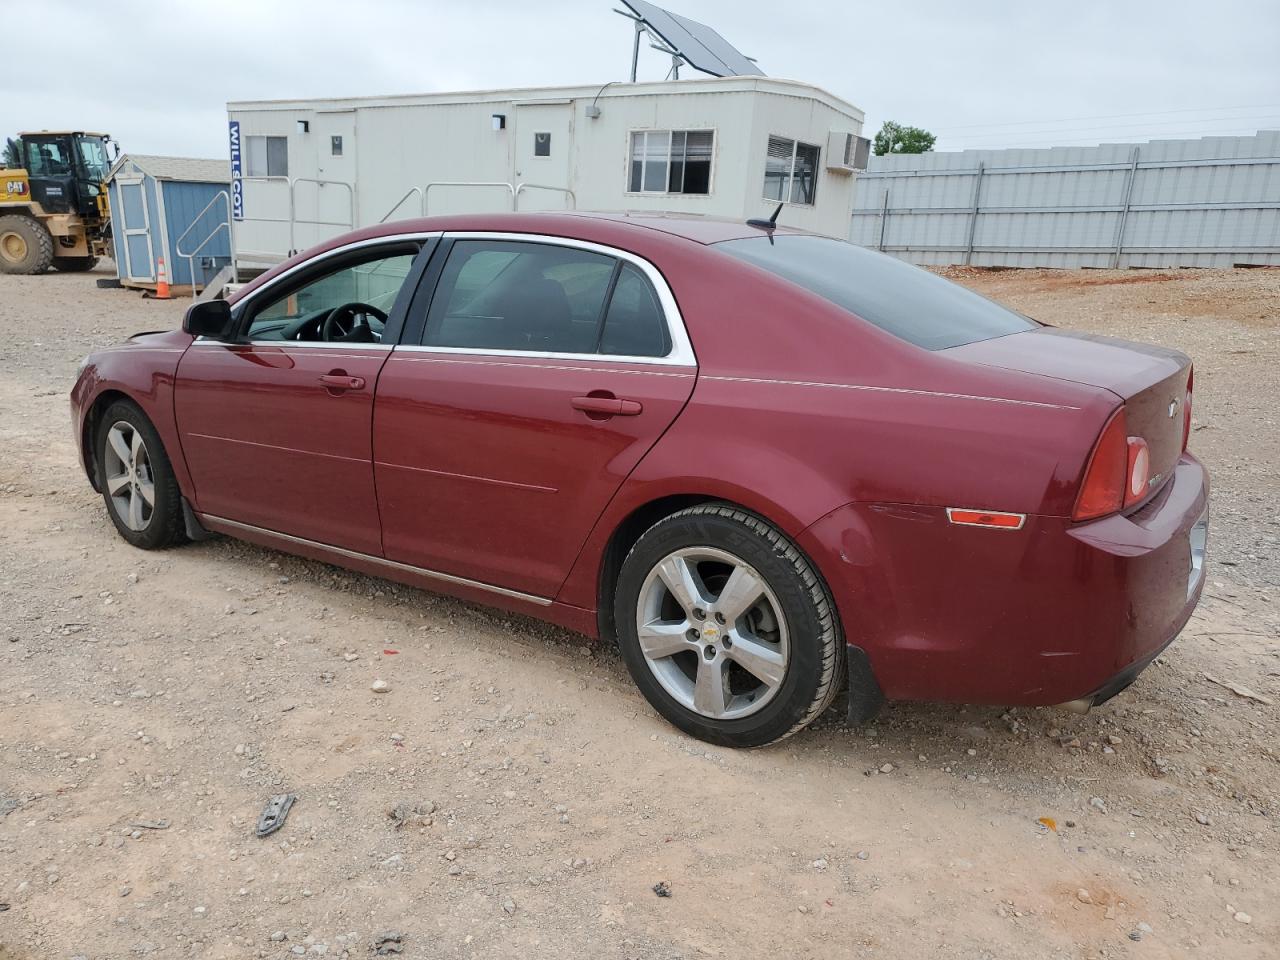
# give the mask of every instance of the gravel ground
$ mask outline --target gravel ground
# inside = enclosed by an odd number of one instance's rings
[[[0,277],[0,401],[0,695],[0,959],[369,956],[398,947],[410,958],[534,957],[689,958],[708,956],[1027,958],[1277,957],[1280,934],[1277,723],[1280,697],[1277,378],[1280,271],[1153,273],[958,272],[958,279],[1053,324],[1171,344],[1194,356],[1197,373],[1194,444],[1215,480],[1208,595],[1181,639],[1122,696],[1084,718],[1052,711],[893,704],[869,730],[843,729],[837,710],[780,747],[741,753],[706,746],[667,727],[635,692],[616,653],[550,627],[224,539],[157,554],[132,550],[117,537],[75,463],[65,399],[79,357],[130,332],[176,325],[184,306],[94,288],[94,276]],[[299,797],[282,831],[258,841],[252,827],[269,796],[287,790]]]

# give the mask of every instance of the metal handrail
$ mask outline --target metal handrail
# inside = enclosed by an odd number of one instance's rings
[[[355,190],[353,185],[345,181],[321,179],[304,177],[291,178],[290,185],[290,255],[296,253],[294,227],[297,222],[296,215],[296,201],[295,190],[297,183],[303,182],[312,183],[322,187],[328,185],[342,186],[347,190],[349,210],[347,221],[304,220],[300,222],[316,225],[344,226],[353,229],[355,225]]]
[[[501,187],[506,189],[511,195],[513,209],[514,209],[516,189],[510,182],[446,181],[437,181],[426,184],[422,191],[423,195],[422,207],[424,216],[427,215],[429,190],[433,187]]]
[[[242,182],[261,182],[265,183],[282,182],[288,187],[289,201],[289,217],[278,217],[246,216],[242,219],[246,221],[288,223],[293,224],[293,206],[292,183],[289,177],[285,176],[242,176]]]
[[[401,205],[412,196],[416,193],[419,198],[420,215],[425,215],[425,200],[421,188],[413,185],[400,199],[378,222],[383,223],[387,222]]]
[[[260,222],[272,222],[287,223],[289,227],[288,241],[290,257],[296,253],[296,224],[300,222],[310,224],[355,227],[355,191],[353,185],[344,181],[301,177],[292,178],[285,176],[245,176],[240,179],[244,182],[282,182],[288,187],[288,217],[245,216],[244,220]],[[306,220],[298,221],[296,213],[296,184],[301,182],[313,183],[320,186],[333,185],[345,187],[348,194],[349,213],[347,221]]]
[[[188,257],[190,274],[192,279],[192,292],[194,297],[197,291],[193,264],[195,256],[222,230],[226,230],[230,241],[231,233],[229,222],[222,222],[202,241]],[[235,275],[235,266],[234,249],[229,260],[233,271],[233,282]]]
[[[525,182],[518,185],[513,194],[513,210],[518,210],[518,199],[521,192],[526,189],[537,189],[546,190],[564,193],[568,196],[570,203],[569,209],[576,209],[576,195],[573,190],[569,188]]]
[[[194,266],[194,257],[222,230],[226,229],[231,247],[231,262],[234,271],[234,239],[230,228],[231,210],[229,191],[223,190],[215,194],[208,204],[197,214],[191,223],[177,239],[174,245],[175,252],[178,256],[187,258],[193,296],[197,293]],[[181,248],[182,242],[187,236],[220,199],[226,203],[226,219],[218,223],[215,227],[196,248],[189,253],[184,253]]]

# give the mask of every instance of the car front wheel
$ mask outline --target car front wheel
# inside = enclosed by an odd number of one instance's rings
[[[845,647],[827,590],[806,558],[790,540],[761,518],[726,504],[705,504],[683,510],[655,524],[634,545],[623,564],[615,597],[615,614],[621,650],[633,678],[651,704],[674,725],[700,739],[727,746],[754,747],[780,740],[805,727],[829,706],[839,689]]]
[[[108,408],[98,422],[96,446],[99,486],[111,518],[120,535],[132,545],[145,549],[157,549],[185,541],[180,492],[172,467],[155,428],[137,406],[127,401],[117,401]]]

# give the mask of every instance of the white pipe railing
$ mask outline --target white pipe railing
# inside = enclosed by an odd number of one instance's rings
[[[298,223],[315,225],[342,226],[353,229],[355,225],[355,190],[352,184],[343,181],[301,177],[293,178],[285,176],[248,176],[240,178],[245,182],[283,183],[287,186],[288,196],[288,217],[245,216],[246,221],[288,223],[288,256],[297,253],[295,228]],[[348,219],[344,221],[335,221],[315,219],[297,219],[296,187],[297,183],[311,183],[322,187],[331,185],[344,187],[347,191],[348,209]]]
[[[510,182],[444,181],[437,181],[426,184],[422,192],[422,200],[423,216],[427,215],[429,196],[429,191],[434,187],[500,187],[506,189],[511,196],[513,209],[516,190]]]
[[[418,194],[419,204],[419,215],[425,215],[425,202],[423,196],[423,191],[418,186],[412,186],[400,199],[379,221],[379,223],[384,223],[391,219],[393,214],[414,194]]]
[[[227,232],[230,249],[230,260],[234,271],[235,262],[234,251],[234,240],[230,225],[231,208],[229,192],[221,189],[196,216],[191,223],[177,239],[174,244],[176,255],[187,258],[193,296],[198,292],[194,265],[195,256],[222,230]],[[220,199],[225,203],[226,217],[218,223],[192,251],[185,253],[182,249],[182,242],[201,221]]]
[[[576,195],[572,189],[565,187],[552,186],[526,182],[522,182],[515,190],[513,196],[513,210],[519,210],[519,197],[521,192],[527,189],[534,189],[558,192],[567,195],[569,202],[569,209],[576,209]]]

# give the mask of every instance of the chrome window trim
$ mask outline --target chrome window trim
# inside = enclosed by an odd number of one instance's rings
[[[490,240],[502,242],[527,242],[574,248],[626,261],[641,270],[654,288],[662,308],[672,346],[667,355],[661,357],[582,353],[417,345],[398,345],[397,350],[426,353],[567,360],[582,360],[667,366],[697,367],[697,359],[684,321],[669,285],[659,270],[649,261],[629,251],[595,242],[544,234],[485,231],[447,231],[441,236],[448,240]]]
[[[600,362],[658,366],[675,366],[683,368],[696,368],[696,361],[677,358],[674,353],[664,357],[649,357],[588,353],[573,353],[545,351],[426,346],[401,344],[394,348],[395,353],[415,353],[502,358],[526,358],[544,360]]]
[[[696,367],[680,366],[669,371],[596,369],[591,366],[591,362],[598,360],[636,365],[642,365],[639,358],[596,354],[565,354],[539,353],[532,351],[487,352],[481,351],[479,356],[471,357],[465,355],[453,357],[449,354],[461,353],[462,348],[437,348],[405,346],[395,347],[394,356],[415,352],[437,355],[424,357],[403,356],[403,362],[479,364],[549,370],[631,374],[655,376],[692,378],[697,376]],[[562,361],[559,365],[539,363],[512,363],[515,358]],[[572,366],[565,365],[564,361],[579,364]],[[654,366],[652,359],[648,366]]]

